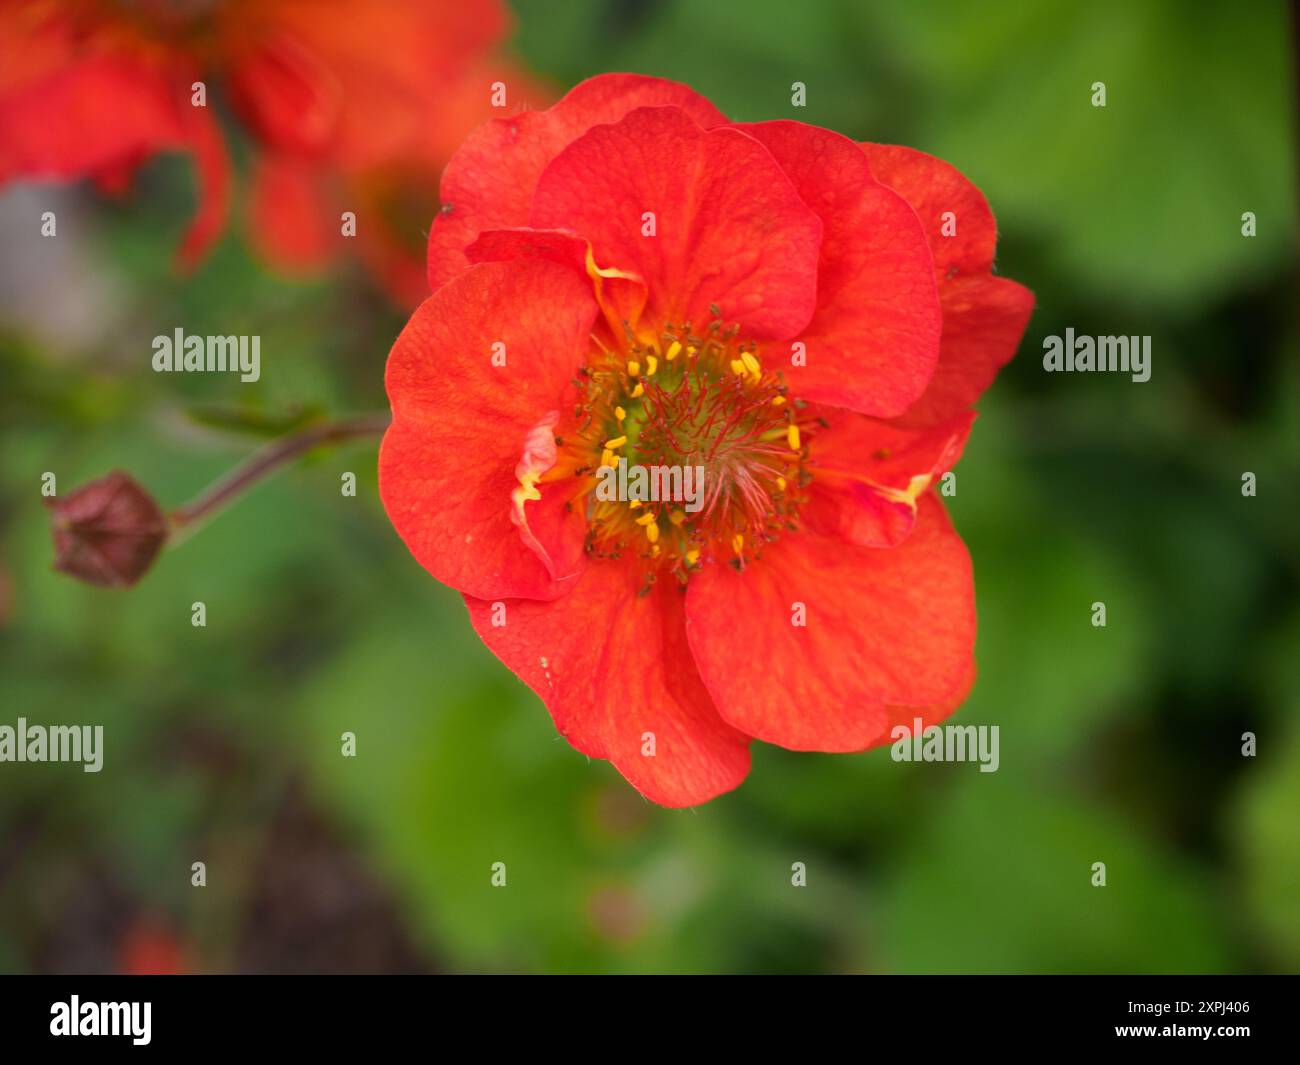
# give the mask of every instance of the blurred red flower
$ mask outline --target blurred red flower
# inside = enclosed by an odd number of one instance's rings
[[[180,975],[189,971],[185,946],[169,925],[158,917],[146,915],[138,918],[128,927],[119,944],[118,951],[119,972],[126,975]]]
[[[446,168],[428,255],[433,296],[417,310],[391,351],[386,378],[394,419],[380,450],[380,493],[396,530],[429,573],[464,593],[474,626],[492,651],[544,699],[562,735],[589,756],[609,759],[644,796],[669,806],[693,805],[736,786],[748,772],[751,737],[799,750],[858,751],[887,740],[893,723],[940,719],[962,702],[973,680],[974,592],[970,560],[933,487],[959,456],[974,416],[970,406],[1014,352],[1033,305],[1027,289],[991,274],[996,225],[983,196],[951,166],[911,149],[867,145],[791,120],[737,126],[685,85],[614,74],[583,82],[550,110],[494,120],[471,135]],[[596,486],[619,463],[705,469],[702,505],[603,499]]]
[[[355,211],[358,252],[403,300],[415,302],[424,291],[410,280],[415,261],[423,262],[423,230],[436,203],[433,187],[438,170],[466,132],[492,114],[492,84],[505,81],[519,103],[534,91],[492,52],[507,30],[507,15],[498,0],[464,3],[453,0],[146,0],[0,0],[0,185],[15,179],[92,179],[107,190],[123,190],[136,166],[160,151],[182,151],[194,157],[199,187],[199,205],[180,248],[181,263],[193,265],[222,231],[229,206],[229,159],[210,95],[219,87],[257,147],[253,165],[249,236],[271,264],[290,272],[319,268],[341,254],[341,212]],[[395,214],[397,176],[417,175],[399,189],[427,189],[419,213]],[[195,106],[195,82],[204,82],[205,106]],[[405,225],[415,240],[400,239]]]

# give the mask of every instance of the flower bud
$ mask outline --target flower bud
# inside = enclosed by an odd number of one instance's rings
[[[54,568],[88,583],[101,586],[126,587],[135,584],[149,568],[168,536],[167,520],[154,500],[137,482],[124,472],[114,471],[77,489],[66,497],[50,500],[55,557]]]

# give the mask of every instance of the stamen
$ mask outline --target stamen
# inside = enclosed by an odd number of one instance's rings
[[[666,322],[653,338],[623,322],[624,342],[612,350],[593,337],[592,357],[575,382],[586,395],[573,412],[576,424],[565,431],[565,461],[553,475],[578,479],[570,502],[586,507],[588,519],[587,552],[595,558],[624,558],[633,543],[644,545],[635,554],[647,568],[647,585],[666,570],[684,585],[690,572],[711,561],[728,559],[739,572],[755,562],[764,545],[792,531],[811,474],[806,468],[805,433],[815,432],[818,421],[790,399],[779,369],[764,370],[760,348],[738,339],[738,326],[723,324],[717,311],[707,328]],[[652,500],[629,483],[623,504],[598,498],[596,470],[624,462],[651,473]],[[635,536],[634,525],[644,530],[644,541]]]

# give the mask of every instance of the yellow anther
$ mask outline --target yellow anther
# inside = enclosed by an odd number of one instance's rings
[[[783,406],[786,402],[786,397],[782,395],[776,395],[770,403],[774,406]]]
[[[735,374],[740,375],[744,375],[746,372],[746,368],[744,362],[740,359],[734,359],[730,361],[730,367]]]
[[[787,484],[786,479],[782,476],[778,476],[776,480],[777,485],[779,489],[784,492],[786,490]]]
[[[643,526],[647,526],[655,521],[655,515],[651,512],[647,512],[646,514],[636,519],[636,524]]]
[[[604,447],[608,449],[615,449],[621,447],[628,442],[625,434],[606,441]]]
[[[639,382],[630,394],[630,398],[640,398],[644,393],[644,386]]]
[[[665,354],[666,361],[671,362],[675,359],[682,349],[682,344],[678,341],[673,341],[668,348]]]
[[[637,509],[643,505],[641,499],[631,499],[628,504],[630,509]]]
[[[612,451],[607,448],[603,450],[601,460],[601,465],[612,467],[616,465],[616,459]]]
[[[687,348],[687,354],[688,358],[693,357],[697,354],[697,349],[693,346]]]
[[[761,366],[757,358],[751,352],[742,352],[741,359],[745,367],[751,375],[757,376],[761,376]]]
[[[621,406],[616,406],[615,411],[616,419],[621,423],[626,417],[626,410]]]
[[[787,439],[790,449],[794,451],[800,450],[800,434],[797,424],[792,423],[788,426],[787,433]]]
[[[637,377],[640,372],[640,363],[634,359],[627,362],[627,372],[632,377]]]
[[[658,525],[653,522],[645,526],[645,530],[647,538],[651,544],[656,544],[659,538],[660,532]]]
[[[693,566],[698,562],[700,555],[700,550],[697,548],[691,548],[686,552],[685,557],[687,564]]]
[[[745,541],[743,534],[736,533],[733,537],[731,544],[735,553],[738,555],[743,552]]]
[[[658,558],[661,552],[661,547],[656,543],[652,544],[651,551],[651,557]]]
[[[674,509],[670,515],[670,522],[675,526],[681,526],[686,519],[686,515],[684,511],[680,509]]]
[[[647,355],[647,369],[646,371],[648,376],[654,376],[657,370],[658,360],[654,355]]]

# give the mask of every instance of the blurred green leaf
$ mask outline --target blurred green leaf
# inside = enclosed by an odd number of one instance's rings
[[[1052,791],[1027,789],[1003,773],[981,774],[971,769],[943,815],[914,837],[873,912],[883,946],[883,969],[910,972],[1218,972],[1235,967],[1221,927],[1214,918],[1216,900],[1205,874],[1131,828],[1117,812]],[[1106,863],[1106,887],[1092,887],[1092,865]]]
[[[882,43],[910,71],[923,98],[910,144],[949,159],[982,187],[1001,220],[1033,233],[1057,264],[1107,298],[1128,301],[1154,300],[1189,309],[1210,289],[1220,296],[1275,268],[1290,254],[1294,234],[1293,79],[1287,44],[1291,36],[1285,3],[1261,1],[1249,10],[1214,4],[1104,2],[972,5],[956,0],[929,4],[890,4],[862,11],[886,36]],[[1248,210],[1258,217],[1258,237],[1243,237],[1241,215]],[[1095,82],[1106,84],[1106,107],[1090,103]]]

